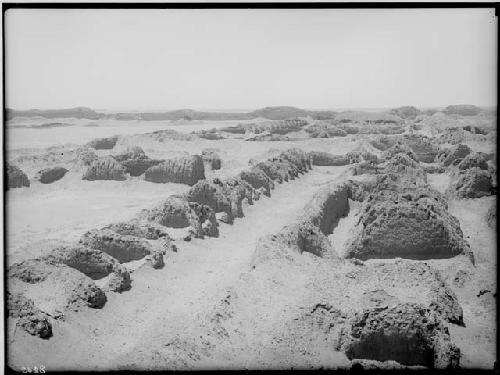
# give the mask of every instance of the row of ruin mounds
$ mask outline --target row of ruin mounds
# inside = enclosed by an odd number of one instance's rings
[[[448,212],[447,196],[432,189],[428,183],[425,169],[419,159],[431,160],[416,153],[409,142],[397,142],[386,149],[380,158],[372,161],[377,167],[370,178],[333,182],[321,189],[305,207],[305,212],[277,233],[260,238],[251,261],[253,271],[269,272],[269,266],[297,265],[286,272],[306,272],[299,266],[302,258],[293,254],[309,253],[324,260],[318,263],[305,262],[310,267],[319,267],[313,272],[318,281],[314,285],[320,288],[314,292],[323,297],[322,302],[312,305],[309,311],[288,322],[277,342],[304,348],[324,334],[324,341],[332,340],[336,350],[344,352],[355,368],[385,368],[389,361],[396,361],[401,368],[459,368],[461,355],[460,349],[454,344],[448,328],[449,323],[464,327],[463,311],[456,296],[439,271],[426,261],[456,258],[474,269],[474,255],[464,238],[458,219]],[[360,202],[360,208],[356,211],[354,225],[343,253],[338,252],[328,238],[342,218],[350,213],[349,200]],[[438,164],[448,171],[450,166],[464,173],[476,173],[476,169],[486,171],[483,157],[470,152],[464,154],[452,147],[445,155],[456,155],[455,166],[440,159]],[[316,153],[317,163],[337,165],[339,158]],[[488,223],[493,226],[496,221],[495,209],[488,211]],[[328,279],[321,275],[328,268]],[[468,165],[462,169],[456,167],[461,163]],[[434,159],[440,153],[433,149]],[[299,350],[290,349],[299,356]]]
[[[215,237],[219,235],[218,220],[230,223],[236,218],[243,216],[243,201],[251,204],[263,194],[270,196],[270,190],[278,183],[291,180],[306,172],[312,167],[308,155],[297,149],[290,149],[273,158],[263,161],[234,177],[225,179],[203,180],[196,182],[187,194],[171,196],[153,208],[141,211],[134,219],[126,222],[112,223],[101,228],[88,231],[75,243],[49,240],[33,245],[41,248],[42,255],[34,259],[23,260],[10,266],[7,272],[9,297],[8,302],[9,316],[16,319],[16,325],[30,334],[45,339],[51,338],[54,319],[63,319],[67,311],[78,311],[85,307],[97,309],[104,307],[107,300],[106,293],[113,292],[124,293],[132,287],[130,273],[125,264],[129,262],[144,259],[151,268],[158,269],[164,267],[164,256],[178,249],[168,230],[184,228],[183,240],[188,241],[192,238]]]
[[[217,149],[208,149],[202,150],[202,154],[163,160],[149,158],[140,147],[130,147],[120,153],[99,157],[92,148],[85,146],[75,150],[74,166],[83,168],[82,180],[94,181],[99,180],[109,180],[122,181],[127,180],[128,176],[135,177],[142,176],[147,181],[158,183],[174,182],[192,185],[201,179],[205,179],[205,170],[216,170],[221,168],[221,160]],[[27,175],[17,165],[6,165],[7,189],[26,187],[30,187],[30,181]],[[43,184],[49,184],[61,179],[70,171],[66,168],[61,166],[55,166],[39,170],[33,179]]]

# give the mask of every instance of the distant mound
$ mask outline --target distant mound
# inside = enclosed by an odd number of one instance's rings
[[[104,114],[96,112],[90,108],[84,107],[75,107],[77,108],[61,109],[51,109],[43,110],[37,109],[23,110],[19,110],[7,109],[6,114],[7,120],[17,117],[33,117],[40,116],[46,118],[67,118],[88,119],[95,120],[104,117]]]
[[[402,122],[401,118],[395,115],[383,112],[374,112],[352,111],[346,111],[340,113],[336,115],[336,121],[339,123],[350,123],[355,122],[359,123],[382,124],[398,124]]]
[[[253,118],[249,113],[234,113],[212,112],[202,112],[189,109],[179,109],[181,110],[176,110],[164,112],[154,112],[132,113],[118,113],[114,115],[117,120],[131,120],[154,121],[176,121],[183,120],[187,122],[191,121],[208,120],[244,120]]]
[[[416,108],[412,106],[405,106],[397,108],[390,110],[390,114],[396,115],[404,119],[415,119],[421,112]]]
[[[332,111],[310,111],[294,107],[286,106],[278,106],[276,107],[267,107],[246,113],[241,112],[237,113],[225,112],[206,112],[189,109],[184,109],[162,112],[123,113],[117,113],[113,116],[118,120],[131,120],[154,121],[183,121],[187,122],[191,121],[210,120],[214,121],[233,120],[250,120],[258,118],[264,118],[270,120],[283,120],[300,117],[306,117],[310,116],[316,119],[333,119],[337,113]]]
[[[267,119],[276,120],[283,120],[291,118],[302,117],[306,117],[310,114],[308,111],[294,107],[284,106],[280,106],[278,107],[267,107],[251,112],[252,117],[262,117]]]
[[[444,112],[447,114],[454,114],[464,116],[471,116],[478,115],[481,111],[482,110],[478,107],[473,105],[468,104],[465,104],[461,105],[450,105],[445,108]]]

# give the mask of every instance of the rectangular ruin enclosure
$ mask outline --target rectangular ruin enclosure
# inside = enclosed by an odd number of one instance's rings
[[[498,21],[494,6],[474,5],[404,9],[400,7],[322,4],[186,4],[77,4],[4,4],[4,229],[5,365],[19,373],[114,371],[265,370],[313,369],[372,370],[430,369],[434,370],[495,369],[496,341],[497,246],[496,239],[497,152],[496,71]]]

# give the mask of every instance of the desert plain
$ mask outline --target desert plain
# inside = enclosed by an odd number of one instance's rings
[[[6,213],[7,333],[8,365],[15,370],[42,365],[47,370],[337,369],[360,368],[493,368],[496,358],[496,190],[497,144],[496,111],[469,105],[451,105],[445,108],[424,109],[411,106],[384,110],[312,111],[289,107],[270,107],[255,111],[222,113],[179,111],[159,113],[114,113],[82,108],[48,111],[10,111],[6,126]]]

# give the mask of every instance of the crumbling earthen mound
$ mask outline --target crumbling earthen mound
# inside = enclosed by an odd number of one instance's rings
[[[398,142],[393,146],[385,151],[384,152],[382,158],[386,160],[388,160],[392,158],[396,155],[401,153],[407,156],[417,162],[418,162],[418,160],[417,156],[413,150],[405,143],[401,142]]]
[[[219,140],[227,138],[223,136],[216,128],[211,128],[213,129],[206,130],[194,131],[192,134],[196,135],[201,138],[203,139],[214,140]]]
[[[126,173],[130,173],[130,176],[139,176],[143,174],[150,168],[159,164],[163,162],[163,160],[155,159],[151,159],[147,157],[141,157],[139,158],[134,158],[125,160],[120,163],[124,166]]]
[[[123,151],[113,156],[117,161],[121,162],[128,159],[138,158],[146,156],[145,152],[144,151],[141,147],[137,146],[132,146],[134,147],[128,147]]]
[[[258,189],[263,188],[264,190],[264,194],[269,197],[271,196],[271,189],[274,189],[274,183],[271,178],[270,178],[264,173],[262,169],[255,167],[253,167],[249,170],[242,171],[239,175],[240,178],[250,184],[254,189]]]
[[[400,139],[399,137],[392,137],[384,135],[381,135],[370,141],[369,142],[372,146],[379,150],[384,151],[394,146]]]
[[[417,135],[413,134],[405,137],[404,139],[408,146],[412,149],[416,156],[418,161],[428,163],[433,162],[439,151],[439,147],[433,143],[430,139],[424,136]]]
[[[268,132],[271,134],[277,134],[281,135],[300,130],[309,123],[305,120],[297,118],[292,118],[288,119],[271,121],[266,121],[258,123],[251,124],[247,124],[246,128],[256,134],[264,132]]]
[[[463,170],[470,169],[475,167],[479,168],[483,170],[488,170],[488,166],[487,161],[483,155],[475,152],[471,152],[458,164],[458,168],[459,170]]]
[[[347,136],[347,132],[341,128],[333,124],[323,121],[321,121],[310,126],[304,129],[309,134],[311,138],[324,138],[343,137]]]
[[[226,189],[225,190],[222,183],[216,183],[205,180],[203,180],[196,183],[187,193],[187,200],[191,202],[196,202],[207,206],[214,210],[215,213],[222,212],[226,213],[228,223],[233,223],[236,212],[233,212],[233,202]]]
[[[127,222],[120,222],[107,225],[102,229],[109,229],[119,234],[124,235],[128,235],[142,238],[150,240],[164,239],[169,237],[168,233],[160,226],[138,220],[132,220]]]
[[[11,266],[8,271],[9,283],[9,291],[24,293],[26,297],[32,299],[37,307],[53,316],[61,314],[66,308],[73,308],[77,309],[83,306],[88,306],[92,308],[102,308],[106,302],[106,297],[103,291],[89,277],[74,269],[63,264],[51,264],[38,260],[26,260]]]
[[[114,270],[110,275],[105,288],[110,291],[121,293],[127,291],[131,289],[131,281],[130,274],[126,268],[122,266],[114,268]]]
[[[121,181],[126,180],[125,169],[123,166],[112,157],[107,156],[93,161],[84,173],[82,179],[91,181],[100,180],[114,180]]]
[[[269,162],[273,163],[280,172],[284,174],[284,181],[294,180],[297,177],[302,173],[300,167],[291,162],[280,155],[280,156],[269,159]]]
[[[490,132],[489,130],[483,127],[478,126],[474,126],[466,125],[461,128],[473,134],[477,134],[486,135]]]
[[[116,259],[101,251],[96,249],[90,248],[78,244],[76,245],[60,246],[55,248],[49,253],[39,258],[41,260],[50,264],[64,264],[81,272],[94,280],[102,278],[106,276],[113,271],[114,268],[119,265],[118,261]]]
[[[306,172],[312,168],[312,164],[311,159],[309,154],[297,148],[292,148],[283,152],[279,155],[282,159],[286,160],[291,163],[298,168],[300,172]]]
[[[117,160],[125,168],[125,172],[130,174],[130,176],[138,176],[142,175],[145,171],[151,167],[159,164],[163,162],[163,160],[151,159],[145,154],[142,148],[135,146],[136,147],[129,148],[125,151],[121,153],[114,156],[115,160]]]
[[[394,175],[408,176],[412,176],[417,180],[424,184],[427,183],[427,179],[426,174],[419,162],[411,158],[408,154],[402,153],[395,154],[382,165],[383,167],[382,173]]]
[[[98,157],[94,150],[94,149],[87,147],[81,147],[76,150],[76,163],[81,166],[87,167],[88,166],[94,161],[99,158]]]
[[[15,188],[28,187],[30,186],[30,182],[27,176],[19,167],[12,165],[7,165],[7,189]]]
[[[231,207],[232,213],[234,217],[244,217],[242,206],[243,201],[245,201],[251,205],[253,204],[254,194],[254,190],[250,184],[243,180],[237,177],[233,177],[222,180],[215,178],[212,182],[222,187],[226,195],[229,199],[231,203]]]
[[[372,258],[393,258],[398,257],[412,259],[450,258],[460,254],[473,255],[463,237],[458,220],[447,212],[447,208],[438,197],[427,189],[418,188],[402,192],[390,190],[376,192],[366,199],[359,216],[357,227],[357,232],[347,248],[346,257],[356,258],[364,260]]]
[[[86,146],[89,147],[93,148],[97,150],[104,150],[113,149],[115,146],[118,140],[118,136],[112,136],[114,137],[101,138],[95,139],[89,142],[88,142]]]
[[[149,168],[145,173],[145,180],[157,183],[166,183],[170,182],[177,183],[184,183],[192,186],[198,181],[205,178],[205,172],[202,158],[198,155],[194,155],[189,157],[181,157],[167,160],[158,165]]]
[[[364,162],[357,163],[352,166],[349,170],[350,170],[353,176],[355,176],[367,174],[378,174],[381,172],[381,168],[375,163],[366,161],[362,161]]]
[[[256,247],[251,263],[253,267],[270,259],[278,259],[282,257],[287,257],[290,250],[299,253],[308,252],[320,257],[332,257],[336,258],[337,256],[327,236],[332,233],[340,218],[346,215],[349,211],[349,205],[348,201],[349,187],[347,184],[331,184],[320,190],[304,208],[304,214],[299,217],[289,225],[286,226],[276,234],[261,238]]]
[[[81,244],[91,248],[97,249],[102,251],[117,259],[121,263],[123,263],[141,259],[152,252],[152,247],[146,240],[135,237],[134,236],[122,235],[108,229],[101,229],[99,230],[92,230],[85,233],[80,240]]]
[[[147,256],[146,258],[147,264],[148,264],[154,269],[159,269],[163,268],[165,264],[164,261],[164,257],[162,252],[160,251],[154,251],[154,252]]]
[[[496,190],[493,186],[492,176],[489,171],[475,167],[466,170],[461,174],[457,181],[451,184],[447,191],[447,195],[456,196],[460,198],[478,198],[491,195],[496,194]]]
[[[422,167],[425,173],[430,174],[434,174],[445,173],[446,169],[444,167],[437,163],[425,163],[427,164],[422,164]]]
[[[276,181],[279,183],[283,183],[283,181],[288,181],[289,177],[288,173],[275,163],[269,160],[267,160],[258,163],[255,167],[263,171],[272,181]]]
[[[380,192],[387,191],[403,192],[404,191],[413,191],[414,189],[427,187],[426,176],[421,170],[408,168],[405,173],[391,172],[386,172],[376,176],[376,187],[374,191]]]
[[[439,153],[436,157],[435,161],[441,163],[446,167],[452,165],[456,165],[460,163],[464,158],[473,151],[466,145],[462,144],[459,144],[444,150]]]
[[[42,170],[38,172],[37,176],[40,182],[44,184],[48,184],[59,180],[64,177],[64,176],[68,171],[67,169],[63,167],[57,166],[58,167],[47,168]]]
[[[49,320],[47,314],[44,313],[34,305],[33,301],[28,299],[19,293],[13,293],[7,292],[7,306],[8,316],[17,320],[16,324],[31,335],[46,339],[52,337],[52,325]]]
[[[308,252],[320,257],[324,257],[328,254],[335,257],[336,255],[330,242],[325,234],[321,232],[320,228],[309,221],[305,220],[298,220],[296,223],[286,226],[274,236],[270,237],[270,241],[277,241],[291,249],[299,253]]]
[[[140,138],[145,138],[149,140],[153,140],[159,142],[163,142],[172,140],[179,141],[192,141],[200,139],[196,135],[183,133],[178,132],[172,129],[164,129],[158,130],[153,132],[140,135]]]
[[[312,164],[319,166],[342,166],[350,164],[349,158],[344,155],[335,155],[325,152],[311,152],[310,155],[312,159]]]
[[[357,163],[368,162],[366,163],[378,164],[380,161],[378,157],[374,154],[370,152],[366,151],[351,151],[347,153],[346,152],[345,157],[350,161],[348,162],[352,164]]]
[[[206,149],[202,150],[202,157],[203,161],[205,164],[205,170],[208,167],[213,170],[217,170],[221,169],[221,159],[219,155],[216,150],[210,149]]]
[[[451,341],[448,331],[436,313],[418,304],[406,303],[390,308],[378,308],[368,309],[361,313],[357,313],[350,319],[350,323],[341,336],[340,346],[345,352],[349,359],[371,359],[379,361],[394,360],[405,365],[421,365],[431,368],[437,368],[442,369],[459,367],[460,351]]]
[[[456,295],[445,282],[439,271],[424,262],[409,260],[397,259],[392,262],[385,262],[363,263],[354,279],[344,286],[344,294],[351,296],[344,301],[352,308],[358,309],[362,308],[390,306],[400,302],[417,302],[437,312],[444,320],[464,327],[463,310],[459,303]],[[373,295],[373,291],[375,286],[384,292],[385,296]],[[386,291],[390,291],[394,295],[390,296]],[[349,271],[343,275],[349,275]],[[363,294],[358,293],[364,290]]]
[[[218,226],[213,209],[206,205],[193,202],[188,202],[185,197],[172,195],[158,206],[150,210],[143,211],[143,214],[147,220],[153,221],[166,227],[177,228],[182,228],[191,227],[195,237],[203,238],[205,235],[213,237],[218,237]]]
[[[362,202],[369,196],[374,189],[376,185],[376,179],[370,179],[363,181],[349,180],[347,184],[349,188],[348,193],[348,198],[354,200],[352,201],[357,201]]]

